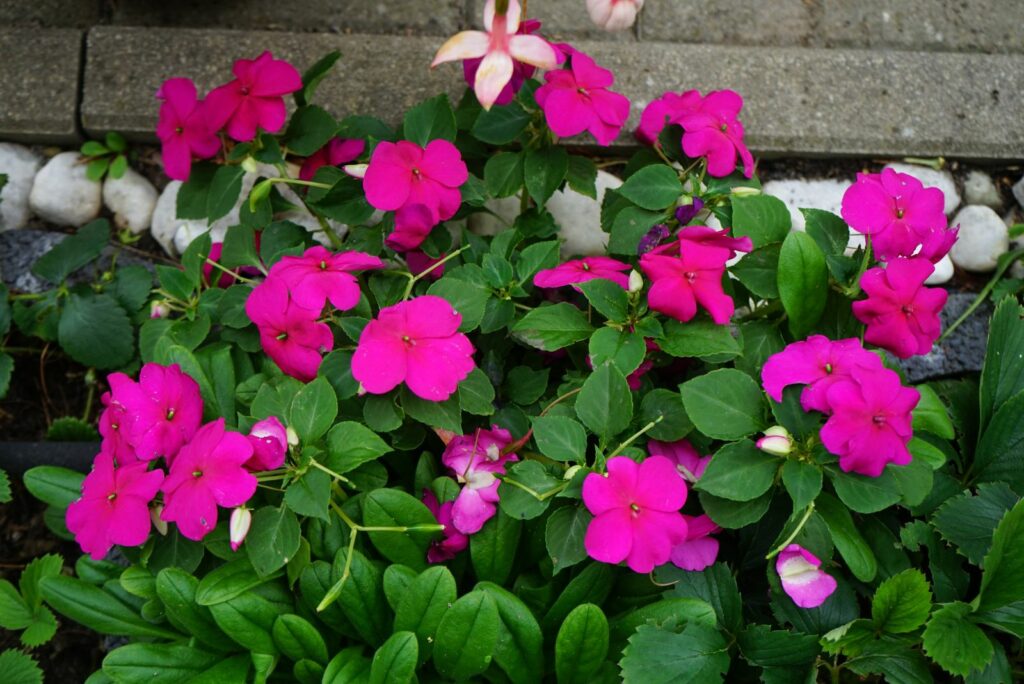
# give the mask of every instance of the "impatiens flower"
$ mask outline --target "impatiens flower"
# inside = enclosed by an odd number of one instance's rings
[[[251,526],[252,518],[252,514],[250,510],[243,505],[234,509],[229,520],[229,540],[232,551],[237,551],[243,542],[247,535]]]
[[[534,65],[514,59],[512,76],[493,103],[499,105],[506,105],[512,102],[526,80],[534,76],[536,69]],[[464,59],[463,64],[464,78],[468,86],[473,87],[476,82],[476,76],[483,60],[482,58]],[[537,33],[541,27],[541,22],[533,19],[522,20],[516,33],[520,35],[529,35]]]
[[[700,93],[696,90],[691,90],[681,93],[667,92],[646,106],[641,116],[641,122],[636,133],[637,138],[648,144],[654,144],[657,140],[665,126],[671,124],[681,125],[683,117],[695,112],[702,99]]]
[[[429,490],[424,490],[422,501],[434,516],[438,523],[444,526],[443,540],[431,542],[427,552],[427,562],[432,563],[439,563],[451,560],[460,552],[466,549],[469,543],[469,537],[458,530],[453,523],[452,512],[454,502],[450,501],[439,503],[437,497]]]
[[[664,457],[651,456],[639,464],[627,457],[618,456],[607,460],[607,475],[591,473],[584,480],[582,494],[585,505],[595,517],[589,524],[584,540],[587,553],[597,561],[616,564],[625,561],[634,572],[647,573],[668,561],[674,547],[687,539],[687,524],[679,510],[687,499],[686,481],[679,477],[673,463]]]
[[[736,168],[737,156],[742,163],[744,175],[749,179],[753,174],[754,159],[744,143],[744,129],[737,117],[743,105],[743,98],[731,89],[709,92],[693,111],[681,117],[680,123],[683,127],[682,146],[684,153],[691,158],[703,157],[707,158],[707,172],[715,177],[729,176]]]
[[[259,330],[261,346],[267,355],[280,367],[283,372],[304,382],[308,382],[315,378],[322,359],[322,354],[331,350],[334,343],[333,335],[328,325],[316,321],[319,313],[296,305],[290,299],[287,285],[280,278],[269,278],[253,290],[246,301],[246,313]]]
[[[457,331],[462,318],[447,301],[437,296],[425,295],[381,309],[376,319],[370,321],[362,331],[352,362],[352,374],[370,394],[384,394],[404,382],[416,396],[432,401],[445,401],[456,391],[458,384],[476,367],[472,357],[474,349],[467,336]]]
[[[706,246],[723,248],[729,250],[729,258],[734,258],[737,252],[749,252],[754,248],[751,238],[747,236],[736,238],[728,236],[729,229],[718,230],[705,226],[695,225],[682,227],[677,235],[679,240],[678,245],[680,252],[687,250],[687,244],[698,244]]]
[[[878,258],[884,261],[901,256],[912,256],[927,239],[938,240],[938,245],[929,245],[930,255],[940,252],[945,241],[950,239],[946,231],[947,221],[944,211],[944,193],[937,188],[925,188],[918,178],[886,168],[879,174],[858,174],[856,182],[844,194],[841,206],[842,218],[855,230],[871,237],[871,243]]]
[[[340,166],[354,161],[363,154],[367,143],[361,139],[355,139],[333,138],[324,146],[305,159],[300,169],[299,178],[306,181],[312,180],[317,170],[324,166]]]
[[[390,248],[398,252],[405,252],[417,249],[426,239],[438,221],[434,211],[430,207],[420,204],[408,204],[395,211],[395,229],[385,237],[385,244]]]
[[[436,258],[431,257],[421,250],[416,250],[408,252],[404,255],[409,272],[416,276],[424,273],[424,278],[431,280],[437,280],[441,278],[445,271],[445,265],[441,264],[437,266],[444,258],[444,254]]]
[[[837,588],[837,583],[834,578],[820,569],[821,561],[808,550],[797,544],[790,544],[777,556],[776,567],[783,590],[800,608],[816,608],[827,600]]]
[[[786,456],[792,451],[793,445],[793,441],[792,437],[786,428],[782,426],[773,426],[764,431],[764,435],[756,441],[756,447],[761,450],[767,453],[778,456]]]
[[[66,525],[84,552],[95,560],[101,560],[115,544],[123,546],[138,546],[146,541],[151,528],[149,506],[159,489],[164,477],[163,470],[148,470],[149,464],[143,461],[115,467],[113,456],[102,451],[93,464],[93,468],[83,481],[81,497],[69,505],[66,512]]]
[[[203,539],[216,526],[219,506],[230,508],[245,504],[256,491],[257,479],[242,466],[252,457],[253,447],[243,435],[225,431],[225,420],[221,418],[214,422],[204,425],[189,443],[180,451],[160,489],[164,492],[165,506],[161,516],[164,521],[176,523],[180,532],[187,538],[196,541]]]
[[[698,242],[687,242],[678,257],[662,255],[657,251],[642,255],[639,266],[652,282],[648,295],[648,303],[652,309],[686,323],[695,317],[698,304],[708,311],[715,323],[724,325],[728,323],[734,311],[734,301],[724,292],[722,284],[726,263],[730,259],[731,249],[705,245]]]
[[[834,411],[820,431],[822,442],[829,451],[839,457],[839,465],[845,472],[855,472],[871,477],[879,477],[888,462],[906,466],[912,458],[907,446],[912,436],[912,411],[920,399],[918,390],[901,386],[899,375],[888,369],[870,370],[854,366],[849,378],[836,382],[828,389],[827,400]]]
[[[600,278],[607,279],[628,290],[628,276],[623,272],[631,269],[630,265],[609,257],[599,256],[592,256],[566,262],[552,269],[541,270],[534,277],[534,285],[543,288],[556,288],[572,284],[576,284]]]
[[[150,311],[150,319],[162,319],[167,317],[170,313],[170,309],[167,302],[163,300],[155,300],[151,302]]]
[[[673,442],[664,442],[656,440],[650,440],[647,445],[648,453],[652,456],[664,457],[673,463],[680,475],[689,483],[695,483],[699,480],[711,459],[710,455],[702,457],[686,439]]]
[[[473,434],[456,436],[448,443],[442,456],[442,463],[452,471],[459,483],[464,485],[455,501],[451,511],[453,525],[461,532],[468,535],[478,532],[489,519],[495,515],[500,482],[495,475],[505,474],[505,463],[518,460],[517,454],[502,454],[503,450],[513,441],[509,432],[495,425],[490,430],[478,429]]]
[[[645,0],[587,0],[587,10],[593,22],[599,27],[607,31],[617,31],[626,29],[632,26],[635,22],[637,14],[643,6]]]
[[[776,402],[782,402],[785,387],[795,384],[807,385],[801,393],[801,405],[805,411],[815,410],[825,413],[832,412],[827,399],[828,388],[838,380],[849,378],[853,367],[862,367],[869,370],[881,370],[882,360],[875,354],[865,350],[858,339],[854,338],[833,341],[822,335],[812,335],[806,340],[792,343],[783,350],[769,357],[762,369],[762,384],[766,393]]]
[[[165,172],[172,179],[186,181],[189,177],[193,157],[207,159],[217,154],[222,145],[216,134],[217,127],[210,124],[205,106],[198,100],[194,82],[185,78],[173,78],[164,82],[155,96],[162,100],[156,132],[162,144],[162,156]]]
[[[206,262],[202,265],[203,282],[212,287],[226,288],[231,286],[236,280],[231,274],[220,269],[216,269],[216,273],[214,272],[215,268],[212,263]],[[218,263],[223,253],[223,242],[212,242],[208,256],[208,260]]]
[[[516,61],[543,69],[552,69],[560,62],[561,56],[548,42],[538,36],[520,31],[521,8],[519,0],[509,0],[505,15],[496,13],[495,0],[487,0],[484,9],[484,31],[463,31],[450,38],[438,51],[431,65],[433,67],[445,62],[459,60],[482,59],[475,73],[473,88],[479,102],[485,109],[489,109],[499,98],[516,73]]]
[[[698,197],[693,197],[691,203],[679,206],[676,210],[675,217],[681,226],[686,226],[690,221],[694,219],[704,206],[704,201]],[[752,248],[752,242],[751,247],[743,251],[750,251]]]
[[[672,563],[683,570],[699,572],[713,564],[717,558],[719,547],[719,541],[709,536],[722,530],[707,515],[693,516],[683,515],[687,525],[687,538],[673,548],[670,557]]]
[[[628,387],[632,391],[638,391],[642,386],[642,379],[654,366],[653,362],[649,360],[645,360],[631,373],[626,378]]]
[[[170,463],[184,443],[192,438],[201,425],[203,406],[198,384],[181,370],[178,365],[164,366],[149,362],[141,368],[138,382],[123,386],[119,399],[129,417],[129,437],[139,460],[150,460],[162,457]]]
[[[215,130],[226,126],[226,132],[232,138],[241,142],[252,141],[255,137],[259,128],[269,133],[277,133],[283,127],[287,117],[286,108],[283,97],[302,88],[301,76],[291,64],[282,60],[275,60],[269,51],[265,51],[254,60],[242,59],[235,61],[232,70],[236,79],[211,91],[207,96],[206,103],[212,125]]]
[[[315,246],[306,250],[302,256],[284,256],[271,269],[269,278],[279,278],[287,287],[293,304],[319,314],[328,300],[338,311],[346,311],[356,306],[360,298],[360,289],[353,271],[384,268],[384,264],[379,258],[357,251],[333,253],[321,246]]]
[[[260,471],[273,470],[282,466],[285,460],[288,446],[288,441],[286,428],[277,417],[271,416],[254,424],[247,437],[253,448],[252,458],[244,464],[246,468],[252,471]]]
[[[861,276],[860,285],[869,298],[852,303],[854,316],[867,325],[864,340],[886,349],[902,359],[917,354],[928,354],[941,332],[941,321],[939,315],[949,296],[945,289],[924,287],[924,283],[934,270],[934,266],[926,258],[896,258],[883,268],[878,267],[869,269]]]
[[[547,72],[545,76],[545,83],[535,92],[535,99],[544,111],[546,121],[553,132],[560,137],[569,137],[589,131],[600,145],[607,146],[616,138],[629,116],[630,103],[626,97],[608,89],[615,81],[612,72],[597,65],[590,56],[577,51],[572,55],[570,68]]]
[[[101,396],[101,403],[105,407],[99,418],[98,430],[102,438],[101,446],[103,453],[110,455],[113,459],[116,468],[138,460],[134,448],[131,443],[130,426],[131,417],[123,404],[126,390],[136,384],[124,373],[112,373],[106,378],[111,390]]]

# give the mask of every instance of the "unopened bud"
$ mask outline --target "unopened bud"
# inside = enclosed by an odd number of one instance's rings
[[[255,159],[251,157],[246,157],[241,164],[242,169],[247,172],[254,174],[258,172],[258,165]]]
[[[298,446],[300,442],[299,436],[292,426],[288,426],[286,432],[287,442],[289,446],[294,447]]]
[[[151,520],[154,527],[161,536],[166,536],[168,529],[167,523],[160,517],[164,508],[162,504],[157,504],[150,507]]]
[[[761,189],[747,186],[739,186],[731,188],[731,194],[735,197],[741,197],[756,196],[762,194]]]
[[[779,456],[786,456],[792,451],[793,441],[789,432],[783,426],[773,426],[764,432],[764,436],[757,440],[756,447],[767,453]]]
[[[166,301],[160,300],[155,300],[151,302],[150,317],[152,319],[160,319],[165,318],[169,315],[170,311],[169,307]]]
[[[234,509],[231,515],[229,523],[229,538],[232,551],[236,551],[243,542],[249,531],[252,520],[252,515],[250,510],[243,506]]]
[[[635,269],[630,272],[628,279],[628,293],[636,293],[642,291],[644,284],[643,276]]]
[[[578,473],[581,468],[581,465],[574,465],[568,469],[565,473],[563,477],[564,480],[568,481],[572,480],[574,476]]]
[[[368,164],[350,164],[342,166],[342,170],[349,176],[361,179],[364,177],[368,168]]]

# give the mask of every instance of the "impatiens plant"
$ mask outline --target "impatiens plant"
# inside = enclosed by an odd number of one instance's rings
[[[398,128],[362,115],[338,120],[313,102],[316,87],[339,56],[328,56],[304,74],[268,53],[234,64],[235,79],[200,99],[190,81],[174,78],[161,88],[160,136],[168,175],[182,179],[177,215],[214,220],[240,208],[222,243],[201,235],[185,250],[180,268],[164,267],[130,355],[110,367],[99,423],[103,442],[89,476],[43,466],[26,474],[28,489],[52,506],[48,523],[83,547],[73,577],[53,574],[40,581],[42,599],[62,616],[129,641],[110,652],[92,681],[506,682],[933,681],[1010,682],[1021,665],[1024,595],[1023,320],[1012,297],[998,304],[982,377],[912,385],[895,360],[931,351],[946,293],[923,282],[956,237],[942,213],[942,193],[895,172],[862,175],[843,201],[843,216],[805,209],[806,231],[792,231],[787,208],[761,191],[740,121],[742,98],[732,91],[666,93],[643,111],[633,156],[601,163],[622,175],[602,196],[600,225],[587,226],[604,250],[574,252],[546,205],[559,190],[596,198],[597,163],[560,139],[587,134],[601,146],[621,137],[631,108],[609,72],[576,47],[548,44],[516,0],[488,0],[483,31],[459,34],[442,47],[434,64],[462,59],[470,88],[454,106],[443,94],[411,108]],[[630,24],[642,1],[587,2],[595,21],[610,29]],[[495,234],[477,222],[510,197],[520,210]]]

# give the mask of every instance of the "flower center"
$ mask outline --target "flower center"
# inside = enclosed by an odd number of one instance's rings
[[[320,269],[325,271],[326,269],[327,271],[327,266],[326,261],[324,261],[322,260],[319,265]]]
[[[728,131],[728,126],[725,122],[720,125],[720,131],[724,133]]]
[[[904,210],[901,208],[897,208],[896,213],[896,217],[901,220],[904,216]]]
[[[914,314],[914,306],[907,304],[909,305],[904,305],[900,308],[905,315],[910,316]]]
[[[690,271],[692,272],[685,272],[684,275],[686,279],[690,284],[694,283],[697,277],[697,273]]]
[[[640,506],[635,503],[630,503],[631,514],[633,518],[638,517],[640,510]]]
[[[183,134],[184,130],[183,127],[179,126],[175,128],[175,133],[179,135]]]
[[[586,262],[582,262],[581,266],[583,271],[587,271],[588,273],[590,270],[590,266]]]
[[[586,97],[589,97],[589,93],[586,88],[578,87],[577,90],[578,93]]]
[[[197,479],[202,477],[204,473],[200,470],[196,470],[192,472],[192,476]]]
[[[114,501],[117,497],[117,493],[115,492],[111,492],[107,497],[108,502],[109,501]]]
[[[833,367],[831,363],[826,363],[824,367],[824,369],[827,374],[831,374],[833,371]]]
[[[415,346],[416,344],[415,340],[413,340],[410,336],[406,335],[402,335],[402,341],[408,346]]]
[[[166,418],[168,421],[173,420],[173,419],[175,415],[175,410],[172,406],[171,408],[169,408],[166,414]]]
[[[873,423],[877,426],[882,426],[886,424],[886,417],[883,415],[875,415],[872,419]]]
[[[415,178],[418,179],[421,177],[421,171],[417,168],[413,167],[415,168],[412,168],[412,173]]]
[[[285,332],[280,333],[282,334],[277,335],[275,339],[279,341],[284,341],[288,339],[288,334]]]
[[[240,89],[240,94],[244,96],[248,96],[250,94],[250,90],[248,86],[243,85]]]

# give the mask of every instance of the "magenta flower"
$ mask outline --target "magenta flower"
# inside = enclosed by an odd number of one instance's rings
[[[137,462],[115,467],[113,455],[102,451],[94,461],[93,468],[83,481],[81,497],[68,506],[65,519],[67,528],[75,537],[82,550],[95,560],[101,560],[114,545],[137,546],[145,542],[149,534],[151,524],[149,506],[159,489],[164,477],[163,470],[148,470],[149,463]]]
[[[185,78],[173,78],[164,82],[157,92],[156,97],[163,101],[160,107],[156,133],[162,144],[162,156],[165,172],[171,179],[188,181],[193,157],[205,159],[215,156],[222,146],[216,134],[217,127],[210,124],[205,105],[198,100],[194,82]]]
[[[215,267],[210,262],[205,262],[202,267],[202,274],[204,283],[211,287],[226,288],[231,286],[236,280],[231,274],[218,268],[216,274],[214,272]],[[214,262],[219,263],[223,252],[223,242],[212,242],[208,256],[209,260]]]
[[[286,108],[283,97],[302,88],[301,77],[296,69],[286,61],[274,59],[270,51],[265,51],[254,60],[242,59],[235,61],[232,70],[236,79],[211,91],[206,98],[206,104],[212,126],[215,130],[226,127],[227,134],[237,141],[246,142],[255,139],[258,129],[271,133],[277,133],[283,127],[287,117]]]
[[[284,256],[271,268],[269,278],[279,279],[287,286],[292,304],[319,314],[328,300],[337,310],[344,311],[354,308],[358,303],[360,298],[359,284],[352,271],[383,268],[384,264],[379,258],[357,251],[333,253],[321,246],[315,246],[306,250],[302,256]]]
[[[655,144],[666,125],[673,124],[681,125],[682,119],[686,116],[697,111],[702,99],[700,93],[696,90],[691,90],[680,93],[667,92],[646,106],[641,116],[641,122],[636,133],[637,138],[648,144]]]
[[[217,505],[229,508],[244,505],[256,491],[257,479],[243,467],[252,456],[254,449],[244,435],[225,431],[225,422],[222,418],[203,426],[191,441],[179,453],[160,489],[164,492],[165,505],[160,517],[163,521],[176,523],[181,533],[188,539],[200,541],[216,526],[218,515]]]
[[[659,249],[641,256],[640,267],[652,282],[648,295],[648,302],[651,309],[684,322],[694,319],[698,304],[708,311],[715,323],[724,325],[728,323],[734,311],[734,301],[723,291],[722,282],[726,263],[731,256],[731,249],[688,241],[680,249],[679,257],[667,256]]]
[[[635,22],[637,14],[644,4],[644,0],[587,0],[587,10],[593,22],[599,27],[607,31],[617,31],[626,29],[632,26]]]
[[[924,287],[924,282],[935,268],[926,258],[898,258],[889,262],[885,268],[877,267],[869,269],[861,276],[860,285],[869,298],[852,303],[854,316],[867,326],[864,340],[886,349],[901,358],[908,358],[916,354],[928,354],[941,332],[941,321],[939,315],[949,296],[945,289]]]
[[[534,76],[536,69],[534,65],[514,59],[512,76],[507,84],[503,88],[493,104],[500,105],[506,105],[512,102],[526,80]],[[476,76],[482,63],[483,58],[472,58],[463,60],[463,68],[464,78],[468,86],[473,87],[476,81]],[[522,20],[516,33],[518,35],[529,35],[537,33],[541,27],[541,22],[533,19]]]
[[[652,456],[664,457],[674,464],[677,470],[687,483],[693,484],[699,480],[711,459],[711,455],[701,456],[688,440],[683,439],[673,442],[664,442],[656,440],[650,440],[647,445],[648,453]]]
[[[731,89],[709,92],[693,110],[680,117],[680,123],[683,127],[682,146],[684,153],[691,158],[703,157],[707,158],[707,169],[710,176],[721,177],[728,176],[736,169],[737,156],[742,163],[744,175],[749,179],[753,174],[754,159],[744,143],[744,129],[737,117],[743,105],[743,98]]]
[[[599,256],[593,256],[565,262],[552,269],[541,270],[534,277],[534,285],[543,288],[554,288],[581,283],[600,278],[609,280],[619,285],[624,289],[628,289],[628,276],[622,272],[631,270],[630,265],[609,257]]]
[[[247,437],[253,449],[253,455],[244,465],[249,471],[260,471],[273,470],[280,467],[284,464],[288,446],[286,428],[277,417],[271,416],[254,424]]]
[[[334,343],[333,335],[328,325],[317,321],[319,312],[298,306],[291,301],[287,285],[280,278],[268,278],[251,292],[246,303],[246,313],[259,330],[262,348],[284,373],[307,383],[315,378],[322,359],[322,354],[332,350]]]
[[[99,418],[98,430],[102,438],[101,448],[104,454],[109,454],[113,459],[115,467],[126,465],[138,460],[130,439],[131,418],[123,403],[126,389],[135,385],[134,381],[123,373],[111,373],[106,379],[112,391],[104,393],[101,397],[101,403],[105,407]]]
[[[821,561],[808,550],[797,544],[790,544],[777,556],[776,567],[783,590],[800,608],[816,608],[827,600],[837,588],[837,583],[834,578],[820,569]]]
[[[490,430],[478,429],[471,435],[457,435],[447,444],[441,460],[448,467],[463,486],[452,508],[452,521],[456,529],[468,535],[478,532],[487,521],[495,515],[500,482],[495,475],[506,473],[505,464],[519,459],[515,453],[502,453],[513,440],[508,431],[494,425]]]
[[[370,321],[362,331],[352,362],[352,374],[370,394],[384,394],[404,382],[416,396],[431,401],[445,401],[457,390],[458,384],[476,367],[472,357],[474,349],[467,336],[457,331],[462,318],[445,299],[431,295],[425,295],[381,309],[376,319]]]
[[[402,207],[395,212],[395,228],[385,239],[385,245],[397,252],[405,252],[417,249],[429,235],[431,231],[438,221],[433,210],[425,205],[419,204],[410,204]]]
[[[409,252],[404,255],[409,272],[416,276],[425,273],[424,277],[429,280],[437,280],[441,278],[445,271],[445,264],[437,265],[445,258],[446,254],[441,254],[438,258],[434,258],[419,250],[414,250]]]
[[[138,383],[122,384],[119,390],[119,400],[126,412],[129,424],[128,431],[130,442],[135,448],[136,456],[141,460],[151,460],[162,457],[170,464],[180,449],[198,430],[202,420],[203,404],[198,385],[195,380],[183,373],[178,365],[164,366],[148,362],[141,369]]]
[[[317,170],[324,166],[340,166],[354,161],[364,153],[366,142],[361,139],[347,139],[336,137],[311,155],[303,162],[299,174],[299,179],[306,181],[312,180]]]
[[[469,537],[458,530],[453,523],[452,512],[454,502],[450,501],[439,503],[437,498],[432,491],[426,488],[423,492],[422,501],[434,516],[438,523],[444,527],[442,540],[431,542],[427,552],[427,562],[432,563],[439,563],[454,559],[457,554],[467,548],[469,543]]]
[[[828,450],[839,457],[839,465],[845,472],[855,472],[871,477],[879,477],[887,463],[906,465],[912,460],[907,445],[912,436],[912,411],[920,399],[918,390],[901,386],[899,375],[888,369],[869,370],[855,365],[849,378],[836,382],[828,389],[827,400],[833,412],[820,431],[821,440]]]
[[[630,103],[627,97],[607,89],[615,82],[612,72],[597,66],[593,58],[576,50],[572,55],[570,68],[550,71],[545,74],[545,83],[535,92],[535,99],[544,111],[547,124],[555,134],[561,137],[570,137],[588,130],[600,145],[607,146],[616,138],[629,115]]]
[[[499,100],[515,76],[518,64],[552,70],[561,60],[561,55],[547,41],[520,28],[521,8],[519,0],[509,0],[506,15],[496,14],[494,0],[487,0],[484,9],[484,31],[463,31],[450,38],[438,51],[431,65],[432,69],[441,63],[457,60],[481,60],[475,70],[473,81],[473,88],[478,100],[484,109],[488,109]],[[520,76],[527,79],[532,73],[526,74],[524,68],[520,66]]]
[[[879,174],[858,174],[856,182],[844,194],[841,207],[842,217],[853,229],[871,237],[871,243],[879,259],[888,260],[901,256],[912,256],[925,241],[931,240],[929,258],[934,257],[950,239],[955,242],[955,233],[951,239],[946,229],[948,224],[944,211],[944,194],[937,188],[925,188],[918,178],[886,168]],[[931,259],[937,262],[941,255]]]
[[[687,538],[673,547],[670,557],[670,561],[679,568],[689,571],[701,571],[713,564],[717,558],[719,547],[719,541],[710,536],[722,530],[707,515],[693,516],[682,515],[687,524]]]
[[[688,244],[697,244],[712,247],[716,247],[729,250],[729,259],[735,257],[737,252],[749,253],[753,248],[752,240],[747,236],[736,238],[728,236],[729,228],[718,230],[705,226],[695,225],[682,227],[678,233],[680,252],[685,251]]]
[[[624,560],[634,572],[647,573],[668,561],[673,548],[687,538],[687,524],[679,510],[687,499],[686,483],[678,474],[673,463],[664,457],[651,456],[639,464],[629,458],[618,456],[607,461],[607,475],[591,473],[584,480],[582,494],[585,505],[595,517],[589,525],[584,540],[587,553],[597,561],[616,564]]]
[[[881,359],[875,354],[864,349],[859,340],[854,338],[833,341],[822,335],[812,335],[805,340],[789,344],[784,350],[769,357],[762,369],[762,384],[765,391],[775,402],[782,402],[784,389],[789,385],[798,384],[807,385],[801,393],[801,405],[805,411],[815,410],[828,414],[832,410],[828,403],[827,394],[829,387],[837,381],[849,378],[854,366],[873,371],[882,369]]]

